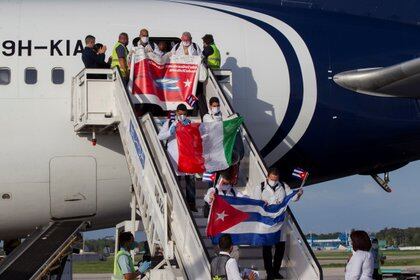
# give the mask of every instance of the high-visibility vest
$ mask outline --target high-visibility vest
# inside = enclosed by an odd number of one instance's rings
[[[127,77],[127,72],[123,69],[120,67],[118,55],[116,50],[119,46],[123,46],[125,51],[125,57],[127,61],[128,52],[127,48],[122,44],[119,42],[117,42],[114,47],[112,53],[112,57],[111,68],[113,68],[117,66],[120,68],[121,73],[122,77]]]
[[[221,59],[220,52],[215,44],[214,43],[209,46],[211,46],[213,50],[213,54],[211,55],[207,58],[207,62],[208,66],[212,69],[219,69],[221,64]]]
[[[129,264],[131,269],[131,272],[135,272],[134,264],[130,254],[126,250],[120,249],[116,255],[114,261],[114,268],[113,273],[112,280],[124,280],[124,275],[123,277],[122,271],[118,263],[119,258],[122,256],[127,256],[129,260]]]

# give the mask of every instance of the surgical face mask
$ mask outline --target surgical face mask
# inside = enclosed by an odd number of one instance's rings
[[[182,41],[182,45],[185,47],[189,47],[191,43],[190,41]]]
[[[211,107],[211,111],[213,115],[219,114],[220,112],[220,107]]]
[[[374,249],[378,249],[378,244],[372,244],[372,248]]]
[[[221,190],[226,191],[230,189],[231,185],[229,184],[223,183],[225,184],[221,184],[220,187]]]
[[[267,182],[269,186],[273,187],[277,185],[278,183],[278,181],[275,181],[268,179]]]
[[[149,37],[141,37],[141,41],[143,44],[147,44],[149,41]]]
[[[134,250],[136,246],[135,242],[131,242],[129,246],[129,248],[130,250]]]
[[[178,118],[179,121],[184,121],[186,118],[186,116],[184,115],[179,115]]]

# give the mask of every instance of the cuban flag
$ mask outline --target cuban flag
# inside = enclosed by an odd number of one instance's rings
[[[168,115],[168,119],[171,121],[175,121],[176,115],[175,111],[170,111]]]
[[[230,234],[232,238],[233,244],[238,245],[265,246],[273,245],[280,241],[281,234],[281,230],[286,214],[287,205],[297,192],[297,190],[286,196],[281,204],[269,205],[265,205],[264,201],[241,197],[225,196],[215,195],[212,205],[207,228],[207,236],[211,237],[213,244],[217,244],[222,234]]]
[[[202,180],[205,181],[210,182],[214,182],[216,179],[216,173],[203,173],[203,175]]]
[[[188,96],[187,97],[185,101],[189,104],[188,105],[194,108],[195,105],[198,99],[194,95],[191,94]]]
[[[299,168],[295,168],[293,171],[292,175],[295,177],[296,177],[303,181],[306,180],[309,174],[308,172],[303,170],[304,169]]]

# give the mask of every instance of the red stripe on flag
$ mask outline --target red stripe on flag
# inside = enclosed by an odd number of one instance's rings
[[[194,173],[203,173],[205,169],[203,154],[202,138],[199,129],[199,123],[194,123],[185,126],[178,122],[176,129],[176,135],[178,147],[178,169],[180,172],[193,174]]]
[[[234,226],[240,223],[249,219],[249,214],[245,212],[239,210],[235,208],[223,199],[223,196],[217,195],[215,193],[211,209],[209,218],[209,222],[207,226],[206,233],[208,237],[213,237]]]

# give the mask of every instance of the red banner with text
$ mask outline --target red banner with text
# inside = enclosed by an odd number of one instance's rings
[[[134,102],[139,103],[151,103],[159,105],[165,110],[175,110],[177,105],[184,102],[187,106],[192,105],[191,100],[196,100],[195,96],[201,60],[200,56],[179,56],[168,54],[161,57],[151,52],[145,54],[144,49],[140,49],[133,53],[131,67],[131,75],[129,84],[129,88],[133,94]]]

